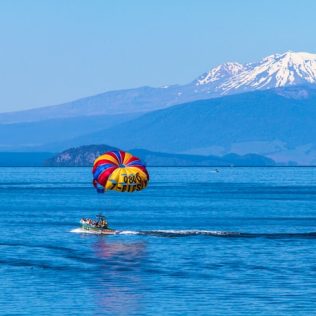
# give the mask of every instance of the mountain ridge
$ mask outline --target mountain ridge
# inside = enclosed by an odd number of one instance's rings
[[[0,124],[40,121],[44,119],[65,118],[80,116],[105,115],[111,115],[140,112],[149,112],[178,104],[199,100],[246,92],[273,88],[316,83],[316,54],[292,51],[281,54],[273,54],[264,58],[260,61],[244,64],[236,62],[228,62],[214,67],[187,84],[181,85],[170,85],[156,88],[147,86],[131,89],[111,91],[57,105],[22,111],[5,113],[0,113]]]
[[[111,128],[74,139],[69,143],[64,143],[62,147],[67,148],[71,144],[77,146],[85,144],[107,142],[121,148],[141,147],[151,151],[194,154],[215,155],[222,155],[230,153],[242,154],[253,153],[266,156],[280,163],[287,163],[294,162],[304,165],[316,164],[316,132],[314,125],[316,118],[316,89],[289,87],[291,88],[259,91],[191,102],[148,113],[128,122],[119,124]],[[299,94],[303,91],[304,97],[294,98],[290,94]],[[48,146],[38,149],[50,151],[54,149]]]

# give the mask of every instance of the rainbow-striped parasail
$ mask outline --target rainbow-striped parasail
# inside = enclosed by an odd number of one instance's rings
[[[99,193],[109,190],[113,190],[121,192],[130,192],[139,191],[147,187],[149,179],[149,175],[145,166],[140,159],[127,152],[118,150],[107,152],[99,156],[94,162],[92,171],[93,175],[93,184]]]

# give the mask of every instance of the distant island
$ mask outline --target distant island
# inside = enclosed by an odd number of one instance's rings
[[[147,166],[275,166],[276,162],[269,158],[255,154],[240,155],[234,154],[228,154],[220,157],[216,156],[188,155],[183,154],[163,153],[150,151],[142,149],[130,149],[129,152],[140,158],[145,162]],[[106,145],[87,145],[68,149],[45,160],[44,165],[46,166],[61,167],[82,167],[91,166],[96,158],[97,157],[104,152],[117,149],[114,147]]]

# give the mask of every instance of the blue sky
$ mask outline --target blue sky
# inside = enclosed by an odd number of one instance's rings
[[[288,50],[316,52],[315,32],[316,28],[316,1],[310,0],[291,1],[291,0],[266,1],[234,0],[167,0],[151,1],[132,0],[92,0],[88,1],[72,0],[36,0],[1,0],[0,5],[0,87],[0,112],[19,110],[61,103],[82,97],[92,95],[110,90],[136,87],[144,85],[157,86],[168,84],[189,82],[213,66],[226,61],[251,62],[275,52],[283,52]]]

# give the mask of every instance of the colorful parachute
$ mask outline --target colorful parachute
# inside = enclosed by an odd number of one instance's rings
[[[119,150],[117,151],[111,151],[103,154],[95,160],[92,171],[93,175],[93,184],[99,193],[108,190],[113,190],[121,192],[131,192],[143,190],[147,186],[149,179],[149,175],[144,164],[136,157],[127,152]]]

